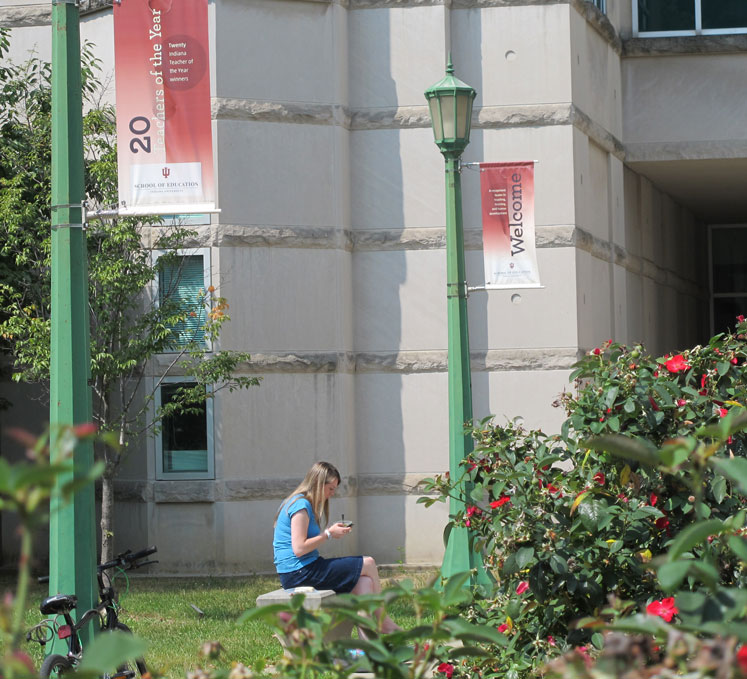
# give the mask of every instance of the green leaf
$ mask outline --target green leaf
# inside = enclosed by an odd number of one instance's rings
[[[605,395],[604,402],[607,408],[611,408],[615,402],[616,399],[619,392],[619,388],[617,386],[613,386],[608,389]]]
[[[606,510],[606,502],[597,499],[581,503],[578,507],[577,513],[585,529],[594,536],[600,530],[600,526],[602,519],[607,517],[608,513]]]
[[[600,651],[604,646],[604,639],[603,635],[599,632],[595,632],[591,638],[592,644]]]
[[[695,445],[695,438],[687,439],[681,438],[663,446],[659,453],[661,462],[666,466],[670,468],[676,467],[687,460]]]
[[[714,519],[704,521],[700,521],[690,525],[681,531],[676,537],[671,544],[667,556],[667,561],[671,563],[677,560],[680,556],[705,540],[710,535],[719,533],[723,529],[723,524],[720,520]]]
[[[566,559],[562,558],[557,554],[553,553],[550,557],[549,562],[550,567],[556,574],[563,575],[568,572],[568,567]]]
[[[624,459],[637,461],[650,466],[656,466],[659,461],[658,455],[655,447],[647,441],[641,440],[618,434],[607,435],[595,437],[583,443],[584,446],[596,450],[608,452]]]
[[[87,648],[82,662],[79,669],[82,673],[86,671],[98,674],[113,673],[119,666],[128,661],[133,661],[144,655],[147,645],[143,640],[133,635],[117,631],[99,634]]]
[[[455,605],[464,601],[470,598],[470,594],[468,586],[468,582],[470,578],[470,571],[454,574],[448,579],[444,587],[442,601],[443,605],[447,607]]]
[[[716,368],[719,376],[723,376],[727,374],[730,368],[730,363],[725,361],[720,361],[722,362],[718,362]]]
[[[727,486],[726,479],[722,476],[714,476],[711,480],[710,488],[714,498],[718,504],[721,504],[727,495]]]
[[[616,540],[610,544],[609,549],[610,554],[613,554],[619,551],[624,545],[623,541],[621,540]]]
[[[732,481],[736,483],[739,490],[742,494],[747,496],[747,459],[736,457],[731,459],[717,458],[712,458],[710,464],[721,474]]]
[[[692,561],[682,560],[669,562],[662,565],[657,572],[657,577],[662,588],[666,593],[677,589],[682,581],[686,576],[689,571]]]
[[[481,502],[484,498],[484,488],[482,484],[476,484],[469,494],[473,502],[477,503]]]
[[[484,625],[478,625],[472,624],[460,618],[452,618],[442,622],[441,626],[452,634],[456,639],[487,643],[494,643],[504,646],[508,643],[506,637],[495,629]]]
[[[732,552],[742,561],[747,562],[747,539],[737,536],[730,536],[727,543]]]
[[[517,551],[515,556],[516,564],[516,570],[520,571],[524,569],[534,558],[534,549],[531,547],[523,547]]]
[[[712,588],[715,588],[719,582],[719,572],[712,564],[701,561],[693,561],[691,565],[693,571],[695,571],[700,577],[702,581]]]
[[[252,608],[246,611],[237,619],[237,624],[242,624],[252,620],[259,619],[274,620],[279,612],[284,612],[289,610],[289,606],[285,604],[273,604],[268,606]]]

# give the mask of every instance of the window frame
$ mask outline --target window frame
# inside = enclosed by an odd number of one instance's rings
[[[155,474],[156,480],[215,480],[214,414],[213,401],[213,396],[207,396],[205,403],[206,434],[207,444],[207,470],[203,472],[165,471],[163,463],[163,427],[160,428],[158,434],[154,437],[155,449]],[[154,407],[156,412],[161,408],[161,391],[164,384],[195,383],[194,379],[187,375],[183,376],[166,376],[161,379],[155,391],[154,398]],[[206,384],[206,393],[212,393],[212,386]]]
[[[747,33],[747,26],[736,28],[719,28],[703,29],[702,24],[702,7],[701,0],[692,0],[695,11],[695,29],[663,31],[639,31],[639,19],[638,6],[639,0],[631,0],[632,8],[633,38],[681,37],[686,36],[709,35],[722,35],[743,34]]]
[[[203,289],[206,291],[211,284],[211,248],[207,247],[202,248],[180,249],[175,252],[179,257],[198,256],[202,256],[203,262]],[[156,305],[160,305],[160,277],[157,276],[153,284],[153,300]],[[159,258],[164,255],[168,254],[172,251],[160,250],[152,250],[152,264],[154,267]],[[203,337],[203,347],[205,351],[210,353],[213,349],[210,337]],[[174,349],[161,352],[168,355],[179,353],[184,350],[184,346],[176,346]]]
[[[730,298],[743,297],[747,300],[747,290],[743,291],[717,292],[715,290],[714,254],[713,235],[716,230],[741,228],[747,230],[747,224],[710,224],[708,227],[708,252],[709,274],[709,320],[710,336],[714,336],[718,332],[723,332],[723,329],[716,330],[715,325],[715,300],[721,298]]]

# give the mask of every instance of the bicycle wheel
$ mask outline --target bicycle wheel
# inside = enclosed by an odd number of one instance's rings
[[[39,672],[40,679],[53,679],[65,676],[72,675],[73,665],[70,659],[65,656],[57,654],[51,654],[44,659]]]
[[[117,676],[122,676],[123,679],[142,677],[147,674],[147,670],[145,662],[143,658],[139,658],[134,661],[134,664],[131,662],[126,663],[118,668]],[[128,634],[132,634],[132,631],[123,623],[117,622],[114,629]]]

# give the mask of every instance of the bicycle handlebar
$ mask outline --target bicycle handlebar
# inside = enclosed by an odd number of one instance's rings
[[[137,564],[136,562],[140,559],[144,558],[156,552],[158,550],[154,545],[145,549],[135,553],[132,553],[128,550],[118,555],[111,561],[99,565],[97,570],[102,571],[116,567],[125,567],[136,568],[146,564]]]
[[[132,554],[130,549],[116,556],[113,560],[97,566],[99,572],[116,567],[121,567],[138,568],[159,562],[155,560],[140,563],[136,563],[137,561],[153,554],[157,552],[157,546],[152,546]],[[37,581],[41,584],[49,582],[49,575],[37,577]]]

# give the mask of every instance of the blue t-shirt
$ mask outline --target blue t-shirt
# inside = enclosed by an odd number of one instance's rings
[[[316,560],[320,556],[318,550],[314,550],[300,557],[295,556],[292,549],[291,528],[291,517],[298,512],[305,510],[309,518],[307,538],[318,536],[321,532],[317,522],[310,502],[301,495],[293,497],[281,507],[274,530],[273,546],[274,552],[274,562],[278,573],[286,573],[295,571]]]

